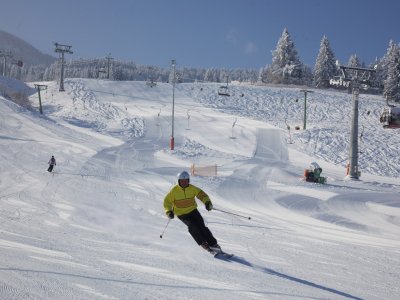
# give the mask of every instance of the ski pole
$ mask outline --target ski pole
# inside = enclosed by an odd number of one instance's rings
[[[233,215],[244,218],[251,220],[251,219],[250,215],[249,217],[233,213],[222,210],[217,208],[213,208],[213,210],[219,211],[224,213]]]
[[[168,219],[168,221],[165,227],[164,226],[164,230],[163,230],[161,235],[160,236],[161,239],[163,237],[164,233],[166,230],[169,224],[171,219]]]

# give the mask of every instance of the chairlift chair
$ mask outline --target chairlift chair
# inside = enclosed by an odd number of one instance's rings
[[[106,68],[100,68],[98,69],[97,70],[97,77],[100,78],[100,73],[106,74],[108,72],[104,69]]]
[[[383,125],[383,128],[390,128],[394,129],[396,128],[400,128],[400,107],[396,107],[395,106],[391,107],[385,107],[380,117],[380,123],[384,124]]]
[[[225,96],[230,96],[229,90],[227,86],[220,86],[220,88],[218,90],[218,95]]]
[[[19,68],[23,67],[23,61],[21,60],[12,60],[12,64],[14,64],[19,67],[21,67]]]
[[[148,80],[146,83],[146,85],[152,88],[152,87],[156,86],[157,83],[153,80],[151,79],[152,80]]]

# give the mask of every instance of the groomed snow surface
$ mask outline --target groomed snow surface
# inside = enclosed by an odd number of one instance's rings
[[[216,84],[178,84],[175,89],[174,152],[168,148],[171,134],[172,85],[160,83],[151,88],[143,82],[116,82],[97,80],[66,79],[64,92],[59,92],[57,82],[45,82],[49,89],[41,92],[44,115],[39,114],[37,93],[30,94],[32,109],[28,110],[0,97],[0,299],[301,299],[400,299],[400,131],[381,129],[379,115],[386,103],[381,96],[359,95],[360,180],[345,180],[345,167],[348,160],[352,95],[344,92],[316,90],[307,97],[307,129],[302,131],[304,95],[297,87],[264,87],[245,85],[230,85],[231,97],[218,96]],[[189,169],[193,162],[198,165],[218,165],[218,177],[193,176],[190,182],[202,188],[210,195],[215,208],[244,216],[244,218],[214,210],[208,213],[199,202],[199,211],[224,250],[236,254],[229,262],[214,258],[195,243],[182,222],[175,218],[168,224],[162,208],[163,197],[176,182],[176,173]],[[326,186],[301,181],[304,170],[313,160],[319,164],[328,180]],[[53,174],[46,171],[51,154],[58,160]],[[8,82],[15,89],[33,90]]]

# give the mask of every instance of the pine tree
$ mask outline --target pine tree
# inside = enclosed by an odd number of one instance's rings
[[[349,58],[348,65],[350,67],[361,67],[361,63],[360,60],[356,54],[354,54]]]
[[[352,54],[349,59],[347,66],[351,67],[360,68],[361,66],[362,65],[360,60],[356,54]],[[353,70],[349,70],[347,75],[351,77],[355,77],[357,75],[357,71]]]
[[[319,54],[318,54],[314,70],[314,85],[317,87],[329,87],[329,80],[336,75],[338,71],[336,65],[336,60],[334,55],[330,47],[329,42],[326,36],[323,36],[320,46]]]
[[[267,80],[267,74],[268,66],[264,67],[261,67],[259,70],[257,80],[259,82],[265,83],[269,82]]]
[[[387,62],[387,75],[384,81],[384,95],[390,99],[397,101],[400,101],[400,50],[399,46],[393,43],[388,54],[386,64]]]
[[[376,70],[373,81],[374,86],[381,88],[383,88],[384,84],[384,80],[386,79],[388,71],[388,59],[392,52],[396,51],[397,46],[396,44],[392,39],[391,41],[390,39],[388,48],[386,54],[375,62]]]
[[[303,84],[309,86],[311,86],[313,81],[313,73],[311,69],[311,68],[306,65],[302,64],[301,74],[301,78],[299,82],[299,84]]]
[[[207,69],[204,75],[204,79],[202,79],[206,82],[212,82],[213,80],[213,73],[211,69]]]
[[[294,44],[287,29],[285,27],[282,34],[278,41],[276,49],[272,53],[273,57],[272,62],[268,69],[267,74],[268,81],[274,83],[281,83],[288,84],[292,83],[297,84],[302,84],[304,67],[298,56],[298,54]]]

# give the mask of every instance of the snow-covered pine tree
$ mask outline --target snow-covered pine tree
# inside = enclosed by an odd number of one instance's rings
[[[361,67],[361,63],[360,60],[356,54],[352,54],[354,55],[351,55],[348,62],[348,66],[351,67]]]
[[[362,65],[360,60],[356,54],[352,54],[349,59],[347,66],[351,67],[355,67],[360,68]],[[350,71],[348,71],[348,76],[353,77],[355,77],[357,73],[356,71],[352,70]]]
[[[298,84],[302,84],[303,72],[304,68],[302,63],[299,58],[297,51],[288,31],[285,27],[283,32],[277,44],[276,49],[272,53],[272,63],[269,67],[267,72],[268,82],[289,84],[291,83]]]
[[[204,75],[203,81],[204,80],[206,82],[213,82],[214,80],[213,81],[214,77],[213,79],[213,73],[212,69],[207,69]]]
[[[374,86],[381,87],[382,89],[384,85],[384,81],[387,77],[389,60],[389,56],[395,51],[398,46],[396,45],[395,41],[391,40],[390,39],[386,54],[381,58],[377,60],[375,64],[376,66],[376,71],[374,77]]]
[[[323,36],[320,46],[319,53],[317,57],[314,69],[314,86],[324,88],[329,87],[329,80],[338,74],[338,70],[336,64],[336,60],[332,50],[331,50],[328,38],[325,36]]]
[[[399,46],[394,43],[393,44],[387,57],[387,75],[384,81],[384,95],[390,99],[396,101],[400,101],[400,50]]]
[[[215,68],[209,68],[211,69],[207,69],[204,76],[204,81],[209,82],[220,82],[220,70]]]
[[[299,84],[308,85],[306,86],[311,86],[313,82],[313,73],[310,67],[304,64],[302,64],[301,75],[301,77],[299,81]]]
[[[21,77],[21,68],[14,64],[12,64],[10,70],[10,77],[18,79],[22,78]]]
[[[229,73],[224,69],[220,69],[218,72],[218,80],[216,81],[221,82],[222,82],[226,83],[229,78]]]
[[[267,76],[268,64],[266,67],[262,67],[260,68],[258,73],[258,77],[257,81],[260,82],[265,83],[269,82],[267,80]]]

